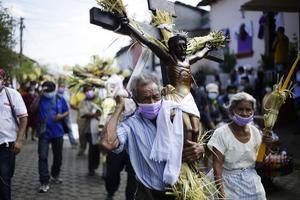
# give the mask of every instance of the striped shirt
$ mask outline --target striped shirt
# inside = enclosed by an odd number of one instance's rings
[[[117,130],[120,146],[113,152],[118,153],[125,149],[126,149],[129,155],[131,163],[138,179],[143,185],[150,189],[165,191],[166,185],[163,181],[163,175],[165,164],[165,162],[157,162],[150,159],[150,155],[152,146],[155,138],[156,132],[156,127],[149,119],[143,118],[137,111],[134,115],[126,119],[119,124]]]

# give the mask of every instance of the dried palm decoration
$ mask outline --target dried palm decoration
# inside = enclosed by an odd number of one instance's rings
[[[173,192],[168,193],[175,196],[177,200],[206,200],[215,199],[213,198],[217,196],[218,191],[215,185],[215,183],[210,180],[204,173],[200,172],[200,171],[196,173],[188,164],[184,163],[181,168],[181,170],[179,178],[177,182],[172,188]]]
[[[126,10],[126,6],[124,4],[122,0],[96,0],[96,1],[101,8],[102,9],[105,11],[122,16],[126,16],[127,14]]]
[[[173,18],[170,12],[160,10],[156,10],[154,15],[152,17],[152,25],[153,25],[159,29],[162,35],[162,41],[167,48],[168,45],[168,41],[174,34],[172,29],[173,23]]]
[[[88,85],[100,88],[102,88],[105,86],[105,82],[109,76],[113,75],[111,74],[116,74],[121,72],[120,68],[112,66],[112,61],[108,59],[106,60],[102,60],[102,62],[99,61],[92,63],[89,64],[84,67],[80,67],[79,65],[75,65],[73,68],[73,76],[69,76],[67,79],[67,83],[68,87],[72,93],[74,93],[78,92],[80,88],[81,88],[85,85]]]
[[[218,190],[214,181],[212,181],[203,173],[199,167],[199,162],[194,162],[189,164],[185,163],[182,164],[180,174],[178,179],[176,183],[171,187],[171,191],[166,194],[169,194],[175,196],[176,200],[209,200],[213,199],[218,196]],[[204,141],[206,141],[208,132],[200,135],[198,139],[198,143],[204,145]]]
[[[228,41],[228,39],[224,36],[223,32],[219,31],[214,31],[205,36],[195,37],[189,40],[187,50],[187,54],[190,55],[194,54],[198,51],[204,48],[205,44],[208,42],[209,42],[216,48],[223,48]]]
[[[295,69],[300,58],[300,53],[298,53],[298,56],[289,72],[287,77],[283,83],[283,76],[280,80],[279,83],[278,83],[273,86],[273,90],[267,99],[265,104],[263,105],[266,111],[264,115],[264,134],[269,134],[273,128],[274,125],[277,119],[280,107],[285,103],[286,98],[290,97],[292,96],[291,87],[292,83],[290,81],[291,78]],[[257,160],[256,160],[258,163],[263,162],[265,155],[266,148],[266,144],[262,143],[261,143],[257,156]]]

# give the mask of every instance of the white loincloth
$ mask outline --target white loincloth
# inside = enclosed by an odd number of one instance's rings
[[[184,97],[180,103],[175,102],[166,100],[162,101],[162,106],[158,115],[157,120],[157,132],[151,151],[150,157],[151,159],[159,162],[166,161],[166,165],[164,170],[163,179],[165,183],[173,185],[175,184],[178,178],[180,171],[182,159],[182,154],[184,138],[182,112],[185,112],[193,115],[199,117],[199,112],[192,96],[190,92],[189,94]],[[172,109],[175,109],[175,115],[172,123],[170,116]]]

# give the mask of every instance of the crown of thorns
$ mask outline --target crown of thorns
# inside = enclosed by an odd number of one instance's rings
[[[186,37],[187,39],[188,35],[188,32],[187,32],[180,30],[178,31],[173,32],[176,34],[174,35],[180,35],[178,36]]]

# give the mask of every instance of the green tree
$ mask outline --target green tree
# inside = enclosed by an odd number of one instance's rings
[[[0,66],[9,72],[11,72],[14,65],[17,63],[18,59],[18,55],[12,50],[16,43],[14,39],[14,33],[16,25],[16,21],[13,18],[9,13],[7,8],[2,7],[2,3],[0,0]]]

